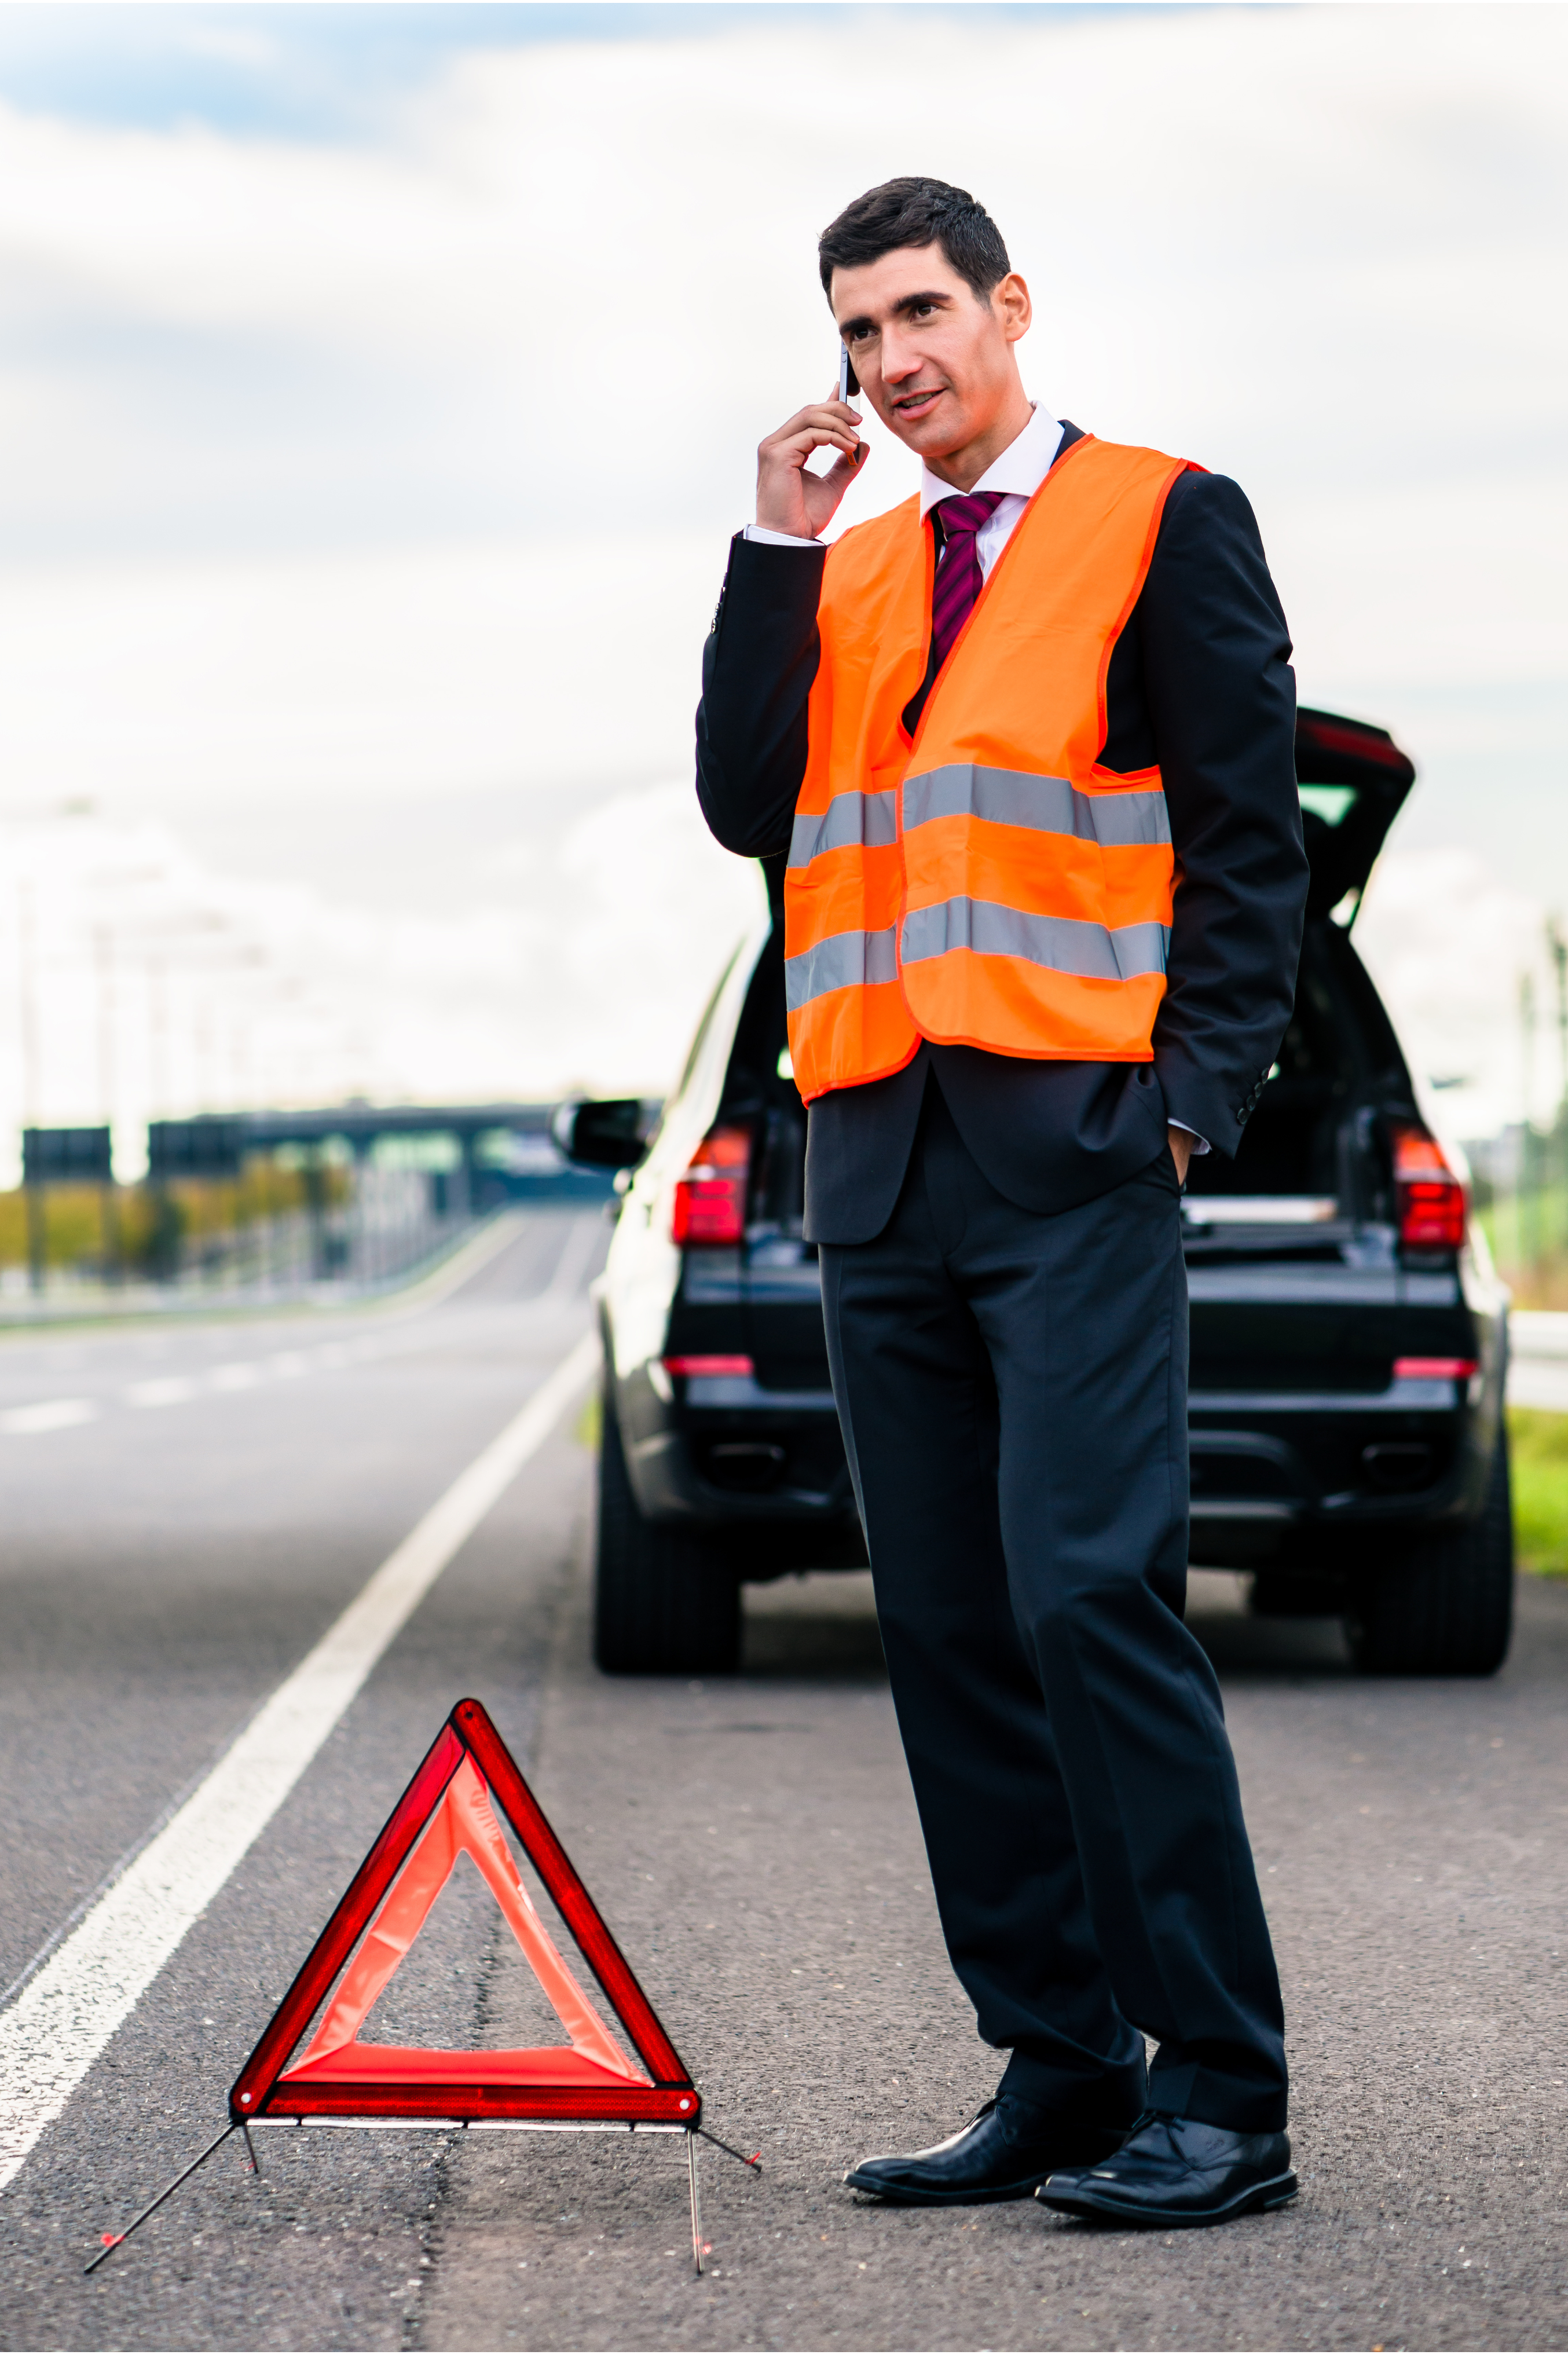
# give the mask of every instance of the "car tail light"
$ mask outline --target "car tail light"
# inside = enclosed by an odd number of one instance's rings
[[[1478,1370],[1478,1360],[1472,1358],[1413,1356],[1396,1359],[1393,1365],[1394,1379],[1437,1380],[1467,1380]]]
[[[709,1353],[667,1356],[662,1361],[666,1370],[672,1376],[700,1377],[752,1377],[755,1364],[750,1355]]]
[[[675,1189],[672,1214],[672,1239],[677,1245],[697,1246],[735,1245],[743,1240],[752,1140],[750,1129],[741,1125],[719,1125],[709,1132]]]
[[[1422,1250],[1453,1250],[1463,1245],[1466,1231],[1467,1203],[1464,1185],[1450,1167],[1435,1138],[1421,1124],[1401,1121],[1391,1125],[1400,1237],[1404,1247]]]

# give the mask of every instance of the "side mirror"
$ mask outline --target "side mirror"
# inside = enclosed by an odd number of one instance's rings
[[[573,1163],[618,1170],[632,1168],[643,1159],[645,1149],[645,1106],[641,1099],[569,1102],[557,1107],[551,1121],[551,1135],[560,1150]]]

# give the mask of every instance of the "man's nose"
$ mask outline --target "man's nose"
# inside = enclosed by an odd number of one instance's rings
[[[914,345],[905,345],[896,327],[890,325],[883,328],[880,339],[881,373],[884,382],[897,386],[915,372],[921,364],[921,354]]]

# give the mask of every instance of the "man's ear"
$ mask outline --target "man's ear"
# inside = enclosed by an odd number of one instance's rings
[[[1009,272],[992,292],[991,301],[1006,339],[1015,343],[1027,334],[1032,323],[1032,305],[1026,282],[1019,272]]]

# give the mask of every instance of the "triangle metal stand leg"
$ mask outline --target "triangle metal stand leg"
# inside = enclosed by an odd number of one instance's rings
[[[699,2202],[697,2158],[697,2134],[689,2127],[686,2134],[689,2187],[693,2250],[696,2272],[699,2278],[703,2275],[703,2250]]]
[[[761,2173],[761,2154],[757,2153],[748,2158],[700,2124],[688,2128],[688,2133],[700,2136],[757,2174]]]
[[[181,2185],[207,2161],[240,2125],[240,2121],[231,2121],[220,2134],[132,2220],[123,2232],[104,2236],[104,2245],[83,2269],[85,2275],[91,2275],[135,2231],[163,2205]]]

